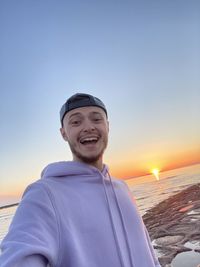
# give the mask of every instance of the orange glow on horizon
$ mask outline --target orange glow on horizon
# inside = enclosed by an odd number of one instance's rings
[[[200,163],[200,155],[199,151],[188,151],[184,153],[172,153],[160,156],[158,161],[158,159],[154,157],[142,158],[135,158],[133,154],[132,159],[134,160],[129,160],[131,159],[131,155],[127,155],[126,157],[120,157],[124,160],[120,162],[117,161],[109,164],[111,173],[114,177],[117,177],[121,179],[128,179],[147,175],[151,173],[155,176],[155,173],[152,172],[153,169],[152,166],[156,166],[155,169],[162,170],[162,172],[180,168]],[[127,161],[124,159],[127,158]]]

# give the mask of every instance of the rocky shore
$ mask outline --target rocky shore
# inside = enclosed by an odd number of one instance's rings
[[[177,254],[185,252],[192,251],[193,255],[200,256],[200,183],[189,187],[186,189],[172,196],[168,199],[163,201],[148,211],[143,217],[144,222],[148,230],[159,260],[162,267],[168,267],[172,266],[171,263]],[[200,260],[199,262],[198,262],[200,267]],[[195,261],[196,266],[198,266]],[[194,244],[193,246],[190,244]]]

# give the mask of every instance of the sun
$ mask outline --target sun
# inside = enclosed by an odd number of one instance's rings
[[[153,169],[151,170],[153,171],[151,171],[154,176],[155,176],[158,181],[159,179],[159,169],[155,168]]]

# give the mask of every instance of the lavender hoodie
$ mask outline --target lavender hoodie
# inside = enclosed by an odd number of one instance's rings
[[[153,250],[147,231],[139,214],[135,203],[125,183],[110,177],[106,165],[101,173],[97,168],[89,165],[73,161],[71,162],[63,162],[53,163],[49,165],[43,170],[41,179],[30,185],[25,192],[11,224],[9,232],[4,239],[1,245],[0,267],[44,267],[48,266],[55,267],[160,267]]]

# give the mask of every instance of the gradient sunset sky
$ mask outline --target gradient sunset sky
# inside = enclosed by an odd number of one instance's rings
[[[125,178],[139,176],[149,173],[153,167],[162,171],[200,162],[200,1],[171,0],[165,1],[156,0],[136,1],[111,1],[107,0],[95,1],[82,0],[76,1],[26,0],[1,0],[0,5],[0,85],[1,103],[0,107],[1,125],[0,137],[1,143],[1,156],[0,193],[1,197],[8,198],[15,195],[19,196],[27,185],[40,177],[41,170],[50,162],[72,159],[69,148],[60,136],[59,111],[61,106],[69,96],[77,92],[90,93],[102,99],[108,110],[110,125],[110,143],[105,155],[105,160],[114,176]]]

